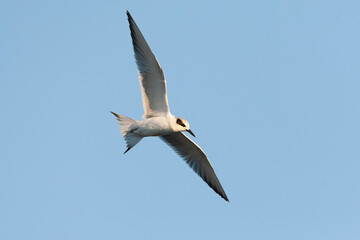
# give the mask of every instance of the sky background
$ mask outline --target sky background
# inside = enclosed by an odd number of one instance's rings
[[[246,239],[250,240],[343,239],[360,239],[360,66],[360,27],[359,1],[168,1],[19,1],[1,0],[0,8],[0,239],[110,239]],[[130,11],[164,70],[167,81],[169,104],[172,113],[188,120],[196,136],[195,141],[207,154],[230,200],[226,202],[204,183],[167,145],[157,138],[146,138],[124,156],[126,147],[117,124],[109,110],[140,120],[143,113],[137,72],[125,10]]]

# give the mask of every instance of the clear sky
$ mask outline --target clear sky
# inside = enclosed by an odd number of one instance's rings
[[[359,1],[168,1],[19,1],[1,0],[0,8],[0,239],[77,239],[189,239],[306,240],[360,239],[360,43],[360,5]],[[230,200],[226,202],[211,189],[159,138],[146,138],[124,156],[126,145],[110,110],[139,120],[143,114],[141,96],[125,10],[130,11],[164,70],[167,81],[169,104],[172,113],[188,120],[199,144],[207,154]]]

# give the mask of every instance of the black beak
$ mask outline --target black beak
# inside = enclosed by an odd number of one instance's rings
[[[185,131],[189,132],[193,137],[196,137],[193,132],[189,129]]]

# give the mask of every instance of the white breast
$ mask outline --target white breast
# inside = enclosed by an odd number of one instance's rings
[[[171,119],[167,117],[155,117],[147,119],[146,119],[142,121],[138,122],[138,128],[132,132],[136,134],[144,137],[149,136],[158,136],[170,134],[174,132],[175,132],[173,128],[171,123]]]

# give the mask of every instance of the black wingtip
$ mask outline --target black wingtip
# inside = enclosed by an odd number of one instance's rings
[[[132,19],[132,17],[128,10],[126,10],[126,14],[128,18],[128,19]]]
[[[217,192],[225,201],[230,202],[227,196],[223,190],[223,193]]]
[[[111,111],[109,112],[112,113],[115,117],[119,118],[118,114],[115,113]]]
[[[223,193],[218,193],[222,198],[228,202],[230,202],[224,190],[223,189]]]
[[[215,190],[216,194],[217,192],[219,196],[225,200],[225,201],[230,202],[227,196],[223,190],[223,193],[219,192],[214,189],[212,190]]]
[[[132,147],[128,147],[127,149],[123,154],[127,153],[131,148]]]

